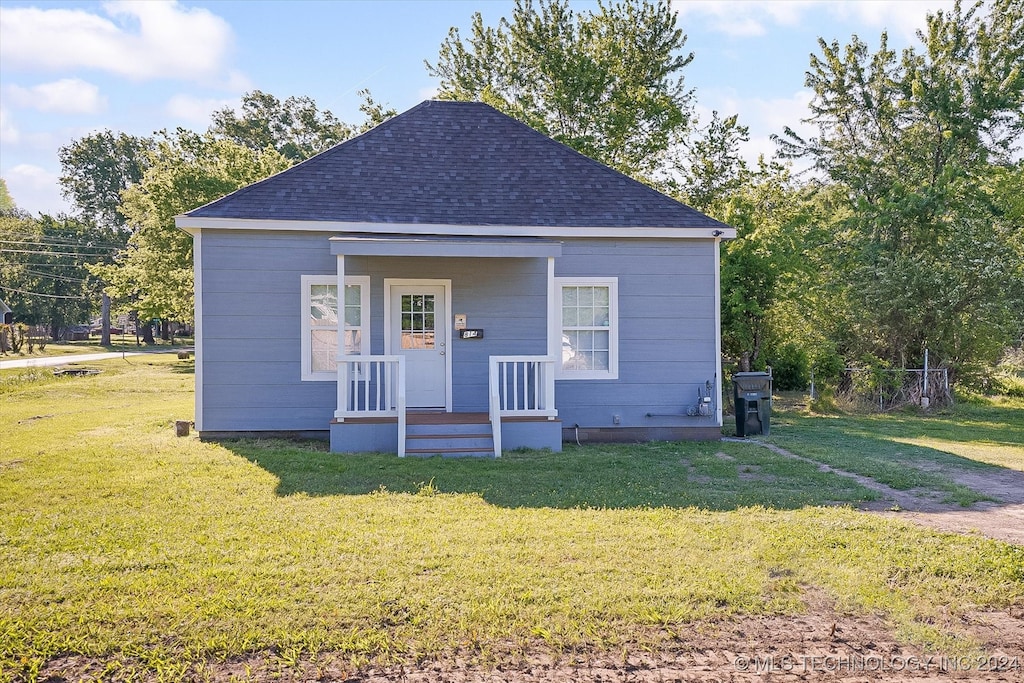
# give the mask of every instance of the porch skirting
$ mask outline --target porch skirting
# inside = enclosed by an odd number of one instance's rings
[[[494,455],[489,433],[491,426],[486,413],[418,413],[410,412],[407,417],[410,433],[407,439],[408,454],[432,455],[436,453],[444,455]],[[350,453],[369,452],[398,452],[397,417],[350,417],[343,420],[334,419],[330,424],[330,452]],[[516,417],[501,418],[501,445],[503,452],[519,448],[546,449],[559,453],[562,449],[563,426],[561,420],[544,417]],[[417,427],[427,427],[430,434],[412,435]],[[489,443],[481,444],[478,439],[467,438],[466,430],[473,432],[473,437],[482,437]],[[445,437],[450,432],[451,440]]]

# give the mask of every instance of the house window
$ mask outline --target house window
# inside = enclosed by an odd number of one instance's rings
[[[618,337],[617,278],[555,278],[559,325],[558,334],[561,340],[561,356],[556,376],[561,379],[616,379],[618,375]]]
[[[337,368],[336,358],[337,352],[339,305],[336,276],[304,275],[302,279],[303,304],[302,311],[302,380],[307,381],[335,381]],[[342,304],[345,327],[345,354],[358,355],[369,352],[368,326],[369,276],[354,276],[345,278],[345,292]]]

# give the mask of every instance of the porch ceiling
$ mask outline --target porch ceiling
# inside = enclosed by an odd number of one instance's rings
[[[477,257],[536,258],[557,257],[561,255],[562,242],[538,238],[471,238],[459,237],[394,235],[344,235],[329,238],[332,255],[446,257]]]

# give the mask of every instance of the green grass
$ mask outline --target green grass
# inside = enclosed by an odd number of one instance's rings
[[[192,418],[191,362],[164,355],[100,362],[101,375],[11,384],[0,402],[0,677],[29,677],[54,655],[80,654],[105,662],[110,675],[180,679],[210,662],[262,651],[282,663],[327,652],[347,654],[353,661],[413,659],[457,650],[475,657],[544,645],[554,649],[658,647],[681,623],[746,614],[799,613],[806,590],[823,590],[843,611],[883,613],[905,641],[966,652],[974,645],[958,628],[957,617],[973,610],[1024,605],[1024,548],[979,538],[944,534],[820,503],[859,500],[871,493],[848,481],[746,444],[688,444],[571,448],[563,454],[515,452],[500,460],[457,460],[331,455],[315,444],[243,441],[218,444],[174,436],[173,421]]]
[[[1024,471],[1024,399],[1001,398],[987,401],[983,404],[965,404],[932,414],[904,413],[860,415],[809,415],[792,410],[774,415],[770,441],[796,453],[844,470],[867,476],[898,490],[920,489],[944,492],[947,500],[966,506],[988,498],[955,482],[950,474],[959,471],[991,470],[995,466]]]
[[[506,452],[501,459],[404,458],[378,454],[344,455],[325,453],[325,445],[314,444],[299,445],[266,440],[224,442],[223,447],[277,476],[278,495],[307,494],[312,496],[368,494],[383,488],[392,493],[414,493],[428,485],[439,492],[476,494],[492,505],[505,507],[598,508],[695,507],[713,510],[733,510],[744,505],[789,509],[840,502],[851,504],[877,498],[877,494],[849,479],[818,471],[814,465],[778,455],[752,444],[724,443],[655,443],[643,445],[568,445],[562,454],[538,451]]]
[[[134,335],[112,335],[111,344],[107,346],[100,345],[97,337],[88,341],[58,342],[49,341],[42,350],[35,346],[32,353],[28,353],[27,343],[16,353],[9,351],[5,354],[0,354],[1,361],[35,358],[53,357],[67,355],[107,353],[112,352],[136,352],[142,350],[152,350],[156,348],[163,348],[172,349],[182,347],[191,346],[193,342],[190,338],[184,339],[176,338],[173,345],[168,342],[158,338],[154,345],[137,345]]]

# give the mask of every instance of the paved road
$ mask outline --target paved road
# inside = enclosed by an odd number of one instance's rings
[[[0,370],[33,367],[49,367],[82,362],[88,362],[157,353],[175,353],[180,350],[193,351],[193,348],[182,348],[144,350],[127,352],[112,352],[42,357],[38,358],[22,358],[11,360],[0,360]]]

